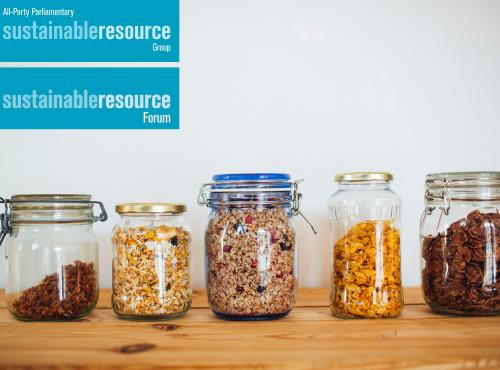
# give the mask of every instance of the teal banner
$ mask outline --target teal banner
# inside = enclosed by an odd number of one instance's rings
[[[0,68],[0,129],[179,129],[179,68]]]
[[[79,1],[73,0],[53,0],[49,1],[31,0],[6,0],[1,2],[0,15],[0,62],[63,62],[67,61],[120,62],[179,62],[179,0],[142,0],[140,2],[130,1],[106,0],[102,1],[92,0]]]

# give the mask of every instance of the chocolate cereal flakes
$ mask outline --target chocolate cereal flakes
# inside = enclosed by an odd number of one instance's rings
[[[331,307],[334,314],[341,317],[352,318],[375,318],[398,317],[403,307],[403,302],[400,269],[400,236],[399,231],[393,224],[392,220],[380,221],[361,221],[349,229],[346,235],[336,242],[334,246],[333,287],[331,298]]]
[[[500,314],[500,215],[496,213],[485,213],[475,210],[466,217],[451,224],[444,233],[440,233],[433,237],[429,236],[422,239],[422,253],[425,264],[422,273],[424,296],[427,303],[436,311],[459,314]]]
[[[13,301],[12,305],[14,313],[18,318],[28,320],[64,320],[76,318],[86,315],[96,304],[98,295],[97,286],[97,276],[93,263],[86,263],[78,260],[71,264],[62,266],[62,271],[54,273],[45,277],[39,284],[24,291]]]
[[[293,308],[296,297],[297,282],[295,262],[296,244],[296,236],[286,209],[280,208],[265,209],[247,208],[215,209],[206,232],[207,263],[208,267],[207,289],[210,306],[218,314],[227,318],[260,318],[284,315]]]

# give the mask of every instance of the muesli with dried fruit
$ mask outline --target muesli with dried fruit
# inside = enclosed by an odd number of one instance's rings
[[[226,318],[240,318],[251,319],[279,317],[286,315],[294,306],[297,286],[297,273],[295,264],[296,236],[287,210],[283,208],[226,208],[214,210],[206,232],[206,241],[208,266],[207,289],[210,306],[214,312]]]
[[[144,226],[124,228],[118,227],[114,229],[112,240],[114,244],[113,269],[113,287],[112,302],[115,312],[122,316],[141,317],[170,317],[180,315],[187,311],[191,304],[190,265],[190,250],[191,234],[182,228],[163,225],[152,228]]]

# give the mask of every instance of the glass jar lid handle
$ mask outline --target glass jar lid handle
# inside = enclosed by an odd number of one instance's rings
[[[108,218],[108,216],[104,206],[102,202],[96,201],[89,201],[89,203],[95,204],[99,205],[100,209],[100,215],[98,216],[93,216],[93,221],[96,222],[100,221],[101,222],[105,222]]]
[[[1,246],[6,236],[10,234],[12,230],[10,223],[10,215],[9,208],[10,200],[6,199],[0,197],[0,202],[4,204],[4,213],[0,214],[0,246]],[[5,257],[7,257],[6,253],[7,253],[5,250]]]
[[[302,197],[302,193],[300,193],[298,187],[303,181],[303,179],[300,179],[293,182],[293,193],[292,208],[292,212],[295,216],[300,215],[306,222],[310,227],[314,234],[317,235],[317,233],[314,227],[310,221],[306,218],[300,210],[300,201]]]
[[[291,211],[294,216],[300,215],[307,223],[311,228],[314,234],[317,234],[316,230],[308,219],[304,216],[300,210],[300,202],[302,195],[299,191],[298,186],[303,182],[303,178],[295,181],[291,182],[292,186],[292,204]],[[203,206],[209,206],[208,194],[211,190],[211,188],[215,183],[204,183],[200,188],[197,201],[198,205]],[[260,191],[266,191],[270,192],[277,191],[274,187],[269,189],[260,189]],[[235,189],[235,191],[249,191],[246,189]],[[284,191],[289,189],[279,189],[277,190]],[[228,191],[227,189],[223,191]]]
[[[448,179],[446,178],[439,179],[444,183],[443,190],[437,195],[432,192],[429,185],[433,181],[429,180],[426,181],[426,186],[425,201],[432,201],[436,199],[443,199],[443,206],[439,208],[447,215],[449,214],[451,205],[451,199],[448,187]],[[428,212],[432,211],[434,207],[429,207]]]

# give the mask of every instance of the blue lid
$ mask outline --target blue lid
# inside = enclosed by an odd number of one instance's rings
[[[242,173],[238,174],[218,174],[213,176],[212,179],[214,182],[229,181],[258,181],[262,180],[267,181],[285,181],[285,182],[290,180],[290,175],[282,173]]]
[[[213,183],[210,188],[210,194],[208,198],[208,205],[216,207],[221,204],[225,204],[230,205],[235,203],[260,204],[273,204],[273,206],[289,206],[292,201],[293,184],[290,179],[290,175],[282,173],[240,173],[236,174],[217,174],[212,177]]]

